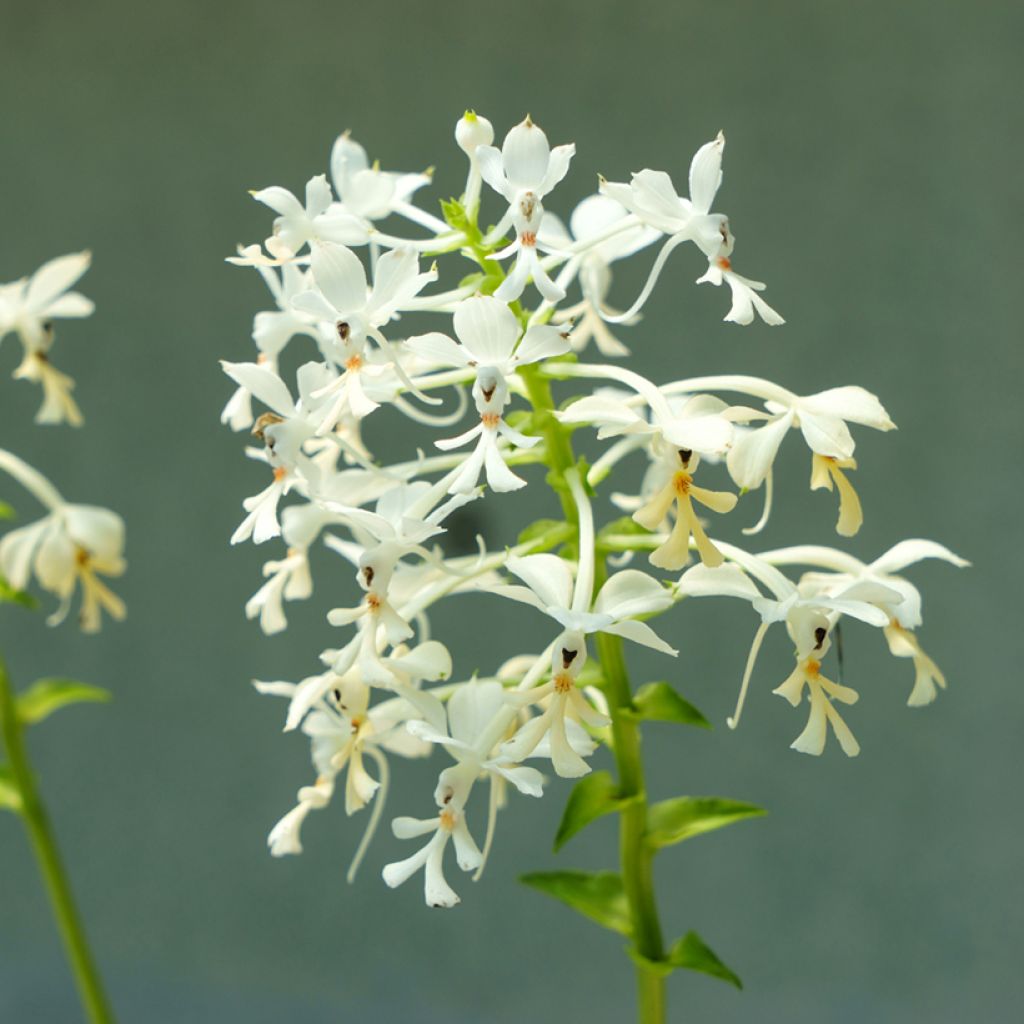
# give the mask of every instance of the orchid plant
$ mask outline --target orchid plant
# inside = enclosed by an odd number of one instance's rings
[[[810,450],[811,486],[838,493],[838,535],[854,537],[864,515],[849,474],[855,468],[853,426],[888,431],[895,426],[877,397],[860,386],[832,386],[807,397],[760,378],[721,375],[653,383],[625,366],[626,341],[673,249],[692,242],[706,268],[697,281],[729,288],[728,323],[782,325],[761,283],[737,272],[730,220],[716,209],[726,139],[721,134],[696,150],[685,196],[665,172],[644,169],[622,184],[605,181],[563,221],[547,208],[576,153],[573,144],[555,146],[529,117],[509,130],[498,150],[489,120],[467,111],[454,130],[469,167],[460,197],[440,203],[440,217],[413,201],[431,176],[383,171],[347,133],[334,142],[328,177],[311,177],[303,202],[281,187],[252,193],[277,214],[266,242],[242,247],[230,262],[256,269],[268,286],[274,307],[254,317],[255,360],[222,364],[237,388],[224,410],[223,421],[257,439],[247,453],[267,466],[265,488],[244,502],[246,514],[232,541],[278,542],[246,611],[269,634],[286,629],[288,604],[314,593],[309,551],[319,538],[348,564],[358,587],[352,605],[328,611],[339,644],[321,653],[319,670],[297,682],[257,681],[258,691],[286,699],[285,729],[306,733],[315,773],[268,837],[273,856],[301,853],[303,823],[343,788],[345,814],[368,817],[348,878],[366,855],[384,808],[394,759],[443,763],[415,816],[392,818],[394,836],[417,844],[410,856],[382,866],[385,885],[397,888],[422,870],[426,905],[450,909],[461,900],[445,867],[450,844],[458,869],[480,878],[511,791],[535,798],[571,783],[556,850],[599,816],[616,813],[621,821],[618,871],[531,873],[522,880],[626,938],[637,976],[640,1021],[665,1020],[665,975],[684,967],[739,984],[738,977],[694,931],[666,942],[657,910],[652,861],[659,849],[762,812],[746,801],[690,795],[649,803],[639,733],[650,721],[707,727],[708,720],[669,683],[632,684],[625,660],[627,641],[672,659],[684,642],[671,614],[685,597],[729,596],[751,604],[757,624],[742,677],[735,729],[763,639],[773,622],[784,625],[795,647],[794,672],[773,691],[808,714],[791,747],[820,756],[831,733],[849,757],[860,749],[841,710],[857,702],[857,690],[826,678],[822,664],[844,616],[881,629],[893,654],[915,665],[909,704],[927,704],[946,681],[917,638],[922,600],[901,570],[926,557],[967,564],[939,543],[910,539],[869,563],[832,548],[805,546],[757,552],[720,539],[740,506],[762,491],[764,508],[747,538],[763,530],[772,509],[774,463],[784,440],[796,433]],[[431,634],[430,612],[442,600],[465,594],[526,604],[545,616],[549,641],[540,651],[510,645],[485,676],[466,674],[456,647]],[[466,556],[445,548],[446,525],[460,508],[546,481],[561,512],[526,524],[517,538]],[[407,460],[384,465],[371,454],[367,422],[387,405],[413,422],[416,441]],[[641,295],[622,312],[609,306],[613,264],[659,246]],[[574,453],[574,432],[593,430],[604,447],[591,465]],[[638,490],[609,485],[629,459],[647,467]],[[285,382],[281,355],[301,344],[294,387]],[[415,315],[434,315],[437,329],[414,334],[403,327]],[[592,768],[602,749],[611,753],[616,773]],[[441,286],[441,261],[462,267]],[[782,571],[798,564],[811,570],[793,580]],[[493,227],[480,215],[493,192]],[[446,435],[468,412],[469,428]]]
[[[125,525],[119,514],[102,507],[68,502],[45,476],[11,451],[0,447],[0,470],[46,511],[40,519],[7,532],[0,540],[0,602],[38,607],[32,584],[58,601],[47,621],[52,626],[64,621],[79,594],[78,624],[83,633],[98,633],[104,613],[117,620],[124,619],[125,605],[100,577],[122,574]],[[0,806],[22,818],[29,834],[88,1019],[95,1024],[114,1020],[81,922],[30,759],[25,730],[68,704],[109,700],[108,691],[67,678],[45,677],[16,693],[0,659],[0,729],[6,761],[0,761]],[[48,261],[30,277],[0,287],[0,339],[13,332],[21,342],[24,356],[13,377],[37,382],[43,389],[43,403],[36,417],[36,423],[82,425],[83,417],[72,395],[73,379],[54,368],[49,354],[55,338],[54,320],[90,316],[93,302],[71,289],[90,266],[90,253],[82,252]],[[13,506],[0,501],[0,519],[14,518]]]

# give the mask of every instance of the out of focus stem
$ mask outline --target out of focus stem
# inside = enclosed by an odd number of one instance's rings
[[[0,728],[13,780],[19,792],[21,804],[18,811],[25,823],[88,1020],[93,1024],[111,1024],[114,1020],[94,961],[90,951],[51,826],[34,778],[24,740],[24,725],[18,715],[15,697],[5,666],[0,658]]]
[[[638,722],[628,713],[632,707],[632,692],[620,637],[598,632],[596,643],[612,720],[612,737],[619,785],[618,794],[624,801],[620,814],[620,871],[629,912],[635,954],[639,1024],[665,1024],[665,977],[651,965],[664,959],[663,939],[656,904],[653,875],[653,851],[645,839],[647,804]],[[550,382],[536,367],[526,366],[519,370],[533,408],[535,427],[545,438],[546,463],[553,474],[562,476],[576,464],[568,431],[555,417]],[[567,486],[556,487],[567,522],[578,522],[578,511]],[[603,559],[596,564],[595,593],[607,577]]]

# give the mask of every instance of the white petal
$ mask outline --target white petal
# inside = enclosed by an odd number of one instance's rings
[[[537,189],[543,181],[548,170],[551,153],[548,141],[544,132],[527,118],[508,132],[502,147],[502,159],[505,172],[510,183],[516,189]]]
[[[846,386],[831,389],[800,399],[800,409],[808,409],[815,413],[838,417],[848,422],[860,424],[882,430],[895,430],[895,425],[877,397],[864,389],[856,386]]]
[[[278,186],[273,186],[264,189],[252,192],[253,198],[265,205],[280,215],[288,217],[304,217],[304,210],[301,203],[290,191]]]
[[[548,193],[563,180],[569,168],[570,163],[575,153],[575,144],[559,145],[551,151],[546,172],[537,190],[541,198]]]
[[[544,325],[531,327],[525,334],[515,352],[515,360],[517,364],[527,364],[558,356],[570,351],[571,346],[565,329]]]
[[[367,301],[367,284],[364,268],[358,257],[348,248],[331,243],[323,243],[313,247],[311,261],[313,276],[319,289],[338,312],[344,314],[363,310]]]
[[[232,363],[223,360],[221,365],[227,375],[261,401],[270,409],[279,415],[286,418],[293,416],[295,412],[294,403],[286,385],[276,373],[263,366],[253,363]]]
[[[25,307],[34,312],[42,312],[55,299],[69,288],[88,270],[91,260],[91,254],[86,251],[56,258],[47,262],[35,272],[29,282],[24,299]]]
[[[939,543],[924,539],[910,539],[898,543],[869,566],[872,571],[879,573],[895,573],[923,559],[934,558],[948,562],[958,567],[968,567],[970,563]]]
[[[716,139],[702,146],[695,155],[690,166],[689,177],[690,198],[697,213],[704,214],[709,213],[722,179],[721,163],[725,142],[724,134],[720,133]]]
[[[477,164],[484,180],[493,189],[511,202],[513,195],[512,190],[509,188],[500,151],[492,146],[479,146],[475,153]]]
[[[837,416],[806,412],[801,406],[800,415],[800,427],[807,444],[814,453],[828,457],[842,459],[849,458],[853,453],[855,445],[846,423]]]
[[[715,568],[708,568],[699,562],[684,573],[676,586],[677,593],[686,596],[698,597],[707,596],[724,596],[735,597],[750,601],[758,600],[761,596],[757,587],[740,567],[729,562]]]
[[[727,465],[731,476],[738,486],[749,489],[755,489],[763,483],[772,466],[782,441],[793,422],[794,413],[790,410],[761,427],[737,432],[727,458]]]
[[[462,367],[467,365],[471,358],[465,349],[449,337],[438,332],[431,333],[410,338],[405,342],[405,349],[434,364],[452,367]]]
[[[519,321],[505,303],[491,296],[478,296],[463,301],[455,310],[453,319],[455,332],[464,346],[478,363],[500,367],[508,362],[519,333]]]
[[[550,554],[536,554],[523,557],[509,556],[506,565],[509,570],[527,584],[548,608],[569,608],[572,598],[573,576],[569,563],[557,556]]]
[[[610,577],[601,588],[594,603],[594,612],[607,614],[616,619],[628,618],[666,609],[673,604],[672,594],[650,575],[638,570],[628,569],[617,573]]]
[[[634,620],[626,620],[604,627],[603,631],[624,637],[642,645],[675,657],[679,652],[664,640],[649,626],[645,623]]]

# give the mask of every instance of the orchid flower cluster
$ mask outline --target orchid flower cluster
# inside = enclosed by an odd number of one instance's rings
[[[67,502],[49,480],[15,454],[0,447],[0,469],[13,478],[43,506],[47,513],[36,521],[8,532],[0,541],[0,581],[8,597],[27,599],[26,591],[33,580],[57,599],[58,605],[47,621],[55,625],[66,617],[77,590],[81,593],[79,624],[84,633],[98,632],[104,611],[116,620],[125,617],[125,605],[100,578],[124,573],[124,522],[117,513],[102,507]],[[24,356],[13,377],[39,382],[43,391],[43,403],[36,417],[37,423],[82,425],[83,417],[71,394],[75,382],[53,366],[49,356],[55,337],[55,319],[88,317],[94,309],[91,300],[71,289],[90,266],[90,253],[82,252],[51,259],[28,278],[0,286],[0,342],[9,333],[17,334]]]
[[[467,112],[454,131],[469,166],[460,197],[440,204],[441,217],[415,201],[432,176],[383,171],[346,132],[332,145],[329,174],[310,178],[303,199],[278,186],[251,193],[276,215],[265,243],[241,247],[231,262],[257,270],[272,300],[253,320],[254,360],[222,363],[235,386],[222,420],[259,442],[247,454],[266,465],[266,485],[244,503],[245,514],[231,542],[277,543],[245,612],[269,635],[287,627],[286,605],[314,593],[309,553],[318,539],[350,565],[359,599],[327,613],[339,641],[320,655],[320,670],[297,682],[259,681],[259,692],[286,698],[285,728],[308,735],[316,776],[268,836],[273,855],[300,854],[303,822],[342,789],[346,814],[370,811],[353,872],[382,812],[393,758],[423,759],[440,747],[444,763],[419,815],[393,818],[394,835],[421,843],[413,854],[382,868],[387,886],[398,886],[423,868],[426,903],[445,908],[460,902],[442,867],[450,840],[459,869],[480,877],[509,791],[539,798],[553,776],[585,782],[599,746],[609,746],[620,763],[637,755],[633,732],[643,717],[680,720],[691,706],[674,693],[633,694],[623,682],[622,640],[674,657],[684,642],[676,626],[649,624],[688,597],[724,595],[749,603],[758,623],[742,678],[740,707],[769,626],[782,624],[795,647],[794,672],[773,691],[809,713],[792,747],[821,755],[830,729],[848,756],[859,748],[839,709],[857,701],[857,691],[826,678],[821,664],[844,616],[881,629],[893,654],[914,663],[911,705],[927,704],[946,680],[917,639],[922,599],[901,571],[923,557],[967,564],[939,543],[910,539],[867,563],[835,548],[805,546],[755,553],[719,538],[740,505],[765,495],[755,534],[769,521],[774,462],[785,440],[800,437],[809,452],[811,487],[838,494],[838,535],[854,537],[864,517],[850,474],[855,468],[853,426],[888,432],[895,426],[877,397],[859,386],[838,386],[805,396],[752,376],[714,376],[655,383],[609,359],[629,355],[622,327],[634,327],[671,251],[692,242],[703,269],[697,282],[729,288],[728,322],[783,324],[763,295],[766,286],[736,270],[730,221],[715,209],[726,139],[721,134],[696,150],[684,195],[666,172],[643,169],[628,182],[604,181],[563,220],[548,208],[576,153],[573,144],[555,146],[529,117],[509,130],[499,150],[487,119]],[[511,647],[487,677],[466,677],[456,650],[431,633],[431,609],[460,593],[526,604],[547,618],[549,643],[540,651]],[[563,516],[532,523],[515,542],[467,555],[445,552],[445,530],[460,508],[543,483],[545,467]],[[367,436],[372,418],[386,406],[414,423],[416,452],[388,466],[373,459]],[[621,311],[610,306],[613,266],[659,246],[640,297]],[[647,467],[638,490],[602,490],[628,459]],[[573,455],[572,434],[592,430],[605,445],[591,466]],[[625,878],[633,938],[640,950],[642,906]],[[302,345],[293,384],[285,379],[285,349]],[[556,406],[551,391],[556,381],[585,388]],[[441,285],[439,260],[469,269]],[[405,325],[431,315],[436,328],[413,333]],[[599,500],[614,512],[605,526],[594,524]],[[479,811],[470,800],[479,783],[489,791]],[[782,570],[798,564],[810,570],[793,581]],[[634,345],[655,345],[638,330]]]

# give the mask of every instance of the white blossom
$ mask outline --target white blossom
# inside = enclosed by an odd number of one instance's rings
[[[44,398],[36,417],[38,423],[67,423],[79,427],[84,420],[72,394],[74,380],[53,366],[49,356],[55,336],[54,321],[58,319],[89,317],[95,309],[90,299],[70,289],[89,268],[91,261],[90,252],[79,252],[48,261],[29,278],[0,286],[0,341],[9,332],[16,332],[23,346],[23,358],[13,377],[34,381],[42,385]]]
[[[514,301],[520,297],[531,277],[545,299],[555,303],[564,298],[565,291],[552,281],[537,257],[538,235],[544,214],[543,199],[565,176],[575,151],[575,145],[563,145],[551,149],[545,134],[529,117],[508,132],[500,152],[493,146],[479,145],[475,152],[483,179],[510,204],[494,232],[499,238],[512,226],[516,236],[512,243],[491,258],[500,259],[515,255],[515,265],[494,294],[501,301]]]

